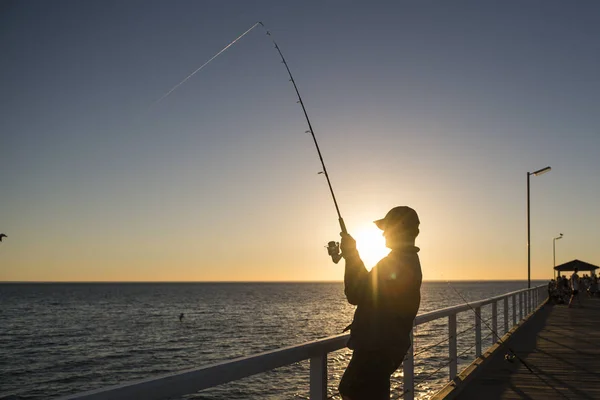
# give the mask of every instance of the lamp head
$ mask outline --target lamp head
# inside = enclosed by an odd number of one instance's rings
[[[551,167],[549,166],[546,167],[541,169],[533,172],[531,175],[538,176],[545,173],[550,171],[551,169]]]

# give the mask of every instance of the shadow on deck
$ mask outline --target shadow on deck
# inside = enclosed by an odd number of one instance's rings
[[[495,352],[485,366],[458,394],[455,398],[463,400],[536,399],[600,399],[600,299],[589,299],[582,293],[583,308],[569,308],[564,305],[545,305],[520,329],[514,335],[504,348]],[[505,360],[505,354],[509,352],[509,347],[524,363],[516,359],[511,362]]]

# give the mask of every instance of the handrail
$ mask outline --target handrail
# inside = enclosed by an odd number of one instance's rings
[[[345,347],[349,334],[341,334],[306,343],[265,352],[246,357],[242,357],[213,364],[203,367],[186,370],[105,388],[59,398],[63,400],[72,399],[84,399],[88,400],[107,399],[115,400],[136,398],[151,399],[161,399],[188,394],[284,366],[316,357],[323,353],[336,351]]]
[[[486,299],[466,303],[454,306],[444,308],[427,313],[419,315],[415,318],[414,326],[420,325],[449,315],[474,309],[484,306],[511,296],[529,290],[527,289],[523,289]],[[532,289],[542,288],[546,286],[540,286]]]
[[[186,370],[63,397],[58,400],[116,400],[136,398],[151,400],[160,400],[188,394],[301,361],[310,360],[310,400],[323,400],[327,398],[327,354],[345,348],[349,334],[341,334],[306,343],[213,364],[199,368]],[[457,374],[457,313],[475,310],[475,340],[476,356],[482,355],[481,320],[481,308],[489,304],[493,305],[491,320],[493,328],[497,332],[497,302],[504,300],[504,330],[508,331],[508,298],[512,299],[513,308],[512,313],[513,326],[531,313],[545,298],[546,286],[542,285],[531,289],[524,289],[482,300],[445,308],[420,315],[415,318],[414,327],[442,318],[448,318],[449,380],[453,379]],[[412,344],[403,362],[404,377],[402,397],[406,400],[412,400],[414,396],[414,350]],[[494,344],[498,338],[494,333],[492,336]],[[519,317],[516,312],[519,305]]]

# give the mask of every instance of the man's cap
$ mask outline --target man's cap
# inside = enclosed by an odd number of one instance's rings
[[[413,230],[418,228],[420,223],[418,216],[415,210],[407,206],[399,206],[391,209],[383,219],[374,221],[378,228],[382,230],[396,229],[401,230]]]

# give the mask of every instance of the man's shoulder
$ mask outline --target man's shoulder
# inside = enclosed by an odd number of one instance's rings
[[[422,274],[420,262],[417,253],[400,255],[390,253],[387,257],[383,258],[370,272],[372,274],[376,274],[379,279],[401,282],[404,284],[411,282],[415,285],[420,283],[422,280]]]

